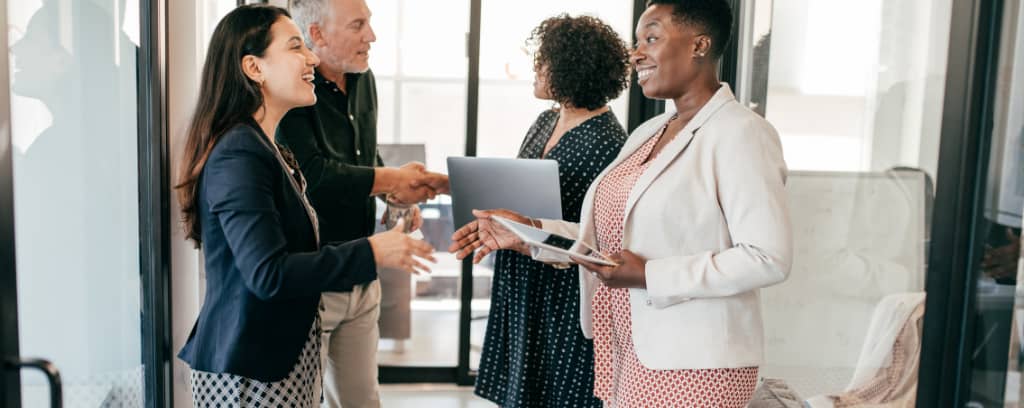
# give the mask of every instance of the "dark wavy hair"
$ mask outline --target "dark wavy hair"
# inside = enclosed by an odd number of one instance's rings
[[[648,8],[653,5],[669,5],[673,7],[673,16],[677,23],[702,27],[711,38],[711,55],[715,58],[721,57],[730,39],[733,18],[731,8],[726,0],[648,0],[646,4]]]
[[[534,28],[527,42],[528,47],[539,45],[534,55],[534,68],[539,71],[542,66],[547,68],[548,76],[547,80],[554,100],[559,103],[590,110],[605,106],[612,99],[617,98],[629,83],[629,52],[626,44],[611,27],[597,18],[589,16],[570,17],[567,13],[546,19]]]
[[[197,248],[201,243],[201,228],[198,218],[198,189],[199,179],[209,155],[222,135],[237,124],[246,122],[265,102],[258,84],[246,76],[242,69],[242,58],[248,55],[262,57],[272,40],[271,27],[281,17],[291,17],[284,8],[265,5],[244,5],[233,10],[218,23],[211,38],[202,72],[198,100],[188,128],[185,148],[180,164],[178,183],[175,187],[182,214],[182,219],[187,237],[195,242]]]

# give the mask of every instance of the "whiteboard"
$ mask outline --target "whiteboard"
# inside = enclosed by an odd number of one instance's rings
[[[803,397],[841,391],[850,380],[875,306],[886,294],[923,291],[926,265],[927,232],[926,209],[930,204],[931,189],[925,173],[918,171],[894,171],[865,173],[843,172],[795,172],[790,173],[787,186],[794,239],[793,265],[787,282],[761,290],[766,336],[766,362],[761,371],[763,376],[783,378]]]

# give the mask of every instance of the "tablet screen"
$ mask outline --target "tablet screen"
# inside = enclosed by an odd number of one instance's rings
[[[549,245],[566,250],[568,250],[574,246],[575,240],[570,239],[559,235],[553,234],[549,234],[547,238],[540,242]]]

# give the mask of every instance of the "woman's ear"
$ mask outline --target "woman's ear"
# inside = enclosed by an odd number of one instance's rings
[[[241,67],[244,74],[251,80],[262,86],[264,79],[263,75],[258,58],[252,55],[245,55],[241,62]]]
[[[711,51],[711,40],[710,36],[706,35],[700,35],[695,38],[694,43],[694,57],[702,58],[708,55]]]

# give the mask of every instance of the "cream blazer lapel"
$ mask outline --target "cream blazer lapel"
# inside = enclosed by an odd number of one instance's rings
[[[583,200],[580,223],[579,238],[588,244],[596,245],[596,228],[593,218],[594,202],[597,186],[611,170],[619,165],[639,149],[654,133],[658,129],[664,126],[672,114],[664,113],[640,125],[629,137],[617,157],[604,169],[597,175],[588,190]],[[578,244],[573,250],[580,249]],[[630,201],[635,201],[631,194]]]
[[[728,86],[724,84],[712,97],[680,131],[672,141],[667,144],[644,172],[640,175],[628,196],[623,219],[624,227],[635,204],[652,183],[676,158],[686,150],[698,130],[726,103],[735,99]],[[671,116],[668,116],[661,121],[656,131],[660,131]],[[649,139],[644,137],[644,141]]]

